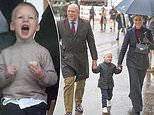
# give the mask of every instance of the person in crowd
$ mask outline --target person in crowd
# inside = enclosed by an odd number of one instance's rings
[[[95,21],[94,16],[96,15],[95,12],[93,5],[89,11],[89,19],[90,23],[92,19],[93,24],[93,29],[94,27],[94,19]]]
[[[120,31],[124,33],[125,36],[126,26],[126,22],[125,18],[124,13],[121,12],[117,14],[119,15],[116,16],[116,20],[118,24],[118,29],[117,36],[116,40],[119,40],[119,37]]]
[[[4,49],[15,43],[16,39],[14,36],[14,32],[10,31],[9,27],[10,23],[12,9],[19,3],[23,1],[21,0],[0,0],[0,26],[1,24],[0,29],[0,52]],[[2,97],[1,92],[1,88],[0,91],[0,98]],[[1,101],[0,103],[1,105]]]
[[[0,33],[8,32],[8,26],[9,28],[8,23],[1,10],[0,11],[0,26],[1,24],[0,29]]]
[[[102,110],[104,114],[108,113],[107,105],[109,107],[111,107],[111,101],[113,94],[113,89],[114,85],[113,74],[119,74],[122,70],[121,71],[122,67],[118,68],[117,68],[115,64],[112,63],[112,52],[108,51],[106,51],[105,53],[104,51],[103,59],[104,57],[104,62],[100,63],[98,66],[94,66],[92,67],[92,71],[95,73],[100,73],[100,77],[98,81],[98,87],[100,88],[102,96]]]
[[[133,107],[134,112],[135,110],[135,115],[140,115],[140,111],[141,112],[143,107],[142,98],[142,88],[144,79],[146,75],[147,69],[149,66],[149,61],[148,52],[144,53],[141,52],[139,53],[136,46],[137,43],[147,44],[149,45],[149,49],[153,49],[154,47],[152,44],[153,44],[153,40],[151,31],[148,29],[144,27],[144,17],[141,15],[133,15],[132,20],[133,18],[134,27],[129,29],[126,34],[124,38],[119,56],[118,61],[118,66],[121,67],[124,57],[128,47],[129,47],[127,54],[126,60],[126,64],[128,69],[130,84],[130,91],[129,96],[131,100]]]
[[[154,37],[154,16],[152,16],[152,18],[150,19],[150,21],[149,21],[149,28],[151,31],[152,32],[152,35]],[[153,39],[154,39],[154,38]]]
[[[144,26],[147,27],[148,21],[148,16],[144,16]]]
[[[0,113],[2,115],[12,115],[12,113],[16,115],[31,115],[33,112],[33,115],[46,115],[46,105],[47,95],[45,92],[46,87],[53,85],[57,82],[57,74],[54,68],[53,62],[48,50],[37,43],[35,41],[33,37],[40,27],[39,26],[38,12],[34,6],[30,3],[26,2],[22,2],[17,5],[13,11],[11,20],[10,29],[15,32],[16,40],[16,42],[11,46],[10,46],[2,51],[0,57],[0,88],[2,91],[2,105]]]
[[[115,30],[116,17],[118,13],[114,6],[113,5],[109,12],[111,25],[110,28],[111,32],[113,28],[114,32]]]
[[[11,15],[12,11],[17,4],[24,1],[25,0],[0,0],[0,9],[6,20],[8,25],[10,24],[11,20]],[[9,27],[8,29],[10,29]]]
[[[10,32],[9,29],[8,23],[5,17],[1,11],[0,9],[0,26],[1,24],[0,29],[0,52],[5,48],[6,48],[14,43],[15,43],[16,40],[15,39],[13,32]]]
[[[106,29],[107,21],[107,17],[105,16],[103,21],[104,27],[104,32]]]
[[[151,50],[149,54],[150,66],[149,65],[150,69],[149,67],[147,71],[152,72],[154,72],[154,50]],[[153,39],[154,41],[154,15],[150,20],[149,25],[149,29],[150,29],[152,33]]]
[[[67,8],[67,4],[65,5],[60,7],[60,20],[67,17],[66,12]]]
[[[61,60],[62,74],[64,78],[64,102],[66,114],[64,115],[72,115],[74,92],[75,89],[75,109],[76,113],[83,113],[83,109],[82,104],[85,87],[86,80],[89,76],[89,69],[88,54],[87,47],[89,47],[92,59],[92,65],[96,65],[97,63],[97,52],[95,44],[94,36],[91,27],[90,22],[79,17],[79,8],[77,4],[72,3],[68,6],[67,11],[67,19],[63,20],[57,22],[61,47]]]
[[[107,22],[106,17],[106,10],[103,6],[101,9],[101,14],[100,12],[101,18],[100,22],[101,30],[102,32],[103,30],[104,29],[105,31],[106,27],[106,20]],[[104,24],[104,28],[103,27]]]
[[[129,27],[127,28],[132,28],[133,26],[133,22],[132,17],[133,15],[132,14],[128,14],[129,23]]]

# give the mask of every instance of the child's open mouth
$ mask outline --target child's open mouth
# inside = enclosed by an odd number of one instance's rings
[[[27,25],[23,25],[21,29],[22,30],[22,34],[25,35],[27,35],[29,31],[29,26]]]

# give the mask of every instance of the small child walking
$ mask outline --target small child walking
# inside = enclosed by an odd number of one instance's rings
[[[116,73],[114,74],[118,74],[122,71],[122,67],[116,67],[116,65],[112,63],[112,53],[110,51],[106,51],[105,53],[104,51],[103,59],[104,57],[104,62],[100,63],[98,66],[94,66],[92,67],[92,71],[95,73],[100,73],[100,77],[98,81],[98,86],[101,90],[102,98],[102,107],[103,113],[108,113],[107,106],[110,107],[111,105],[111,101],[113,94],[113,89],[114,85],[113,74]]]

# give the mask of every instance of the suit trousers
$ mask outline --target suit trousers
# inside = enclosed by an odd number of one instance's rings
[[[71,77],[64,78],[64,84],[65,82],[64,91],[64,99],[65,111],[68,112],[72,112],[73,106],[74,91],[74,87],[75,89],[75,104],[78,105],[76,104],[80,104],[82,103],[83,93],[84,95],[85,81],[87,80],[82,80],[75,82],[75,76]],[[76,83],[76,87],[75,88],[75,83]]]
[[[142,88],[143,84],[147,69],[142,69],[142,70],[134,68],[134,67],[127,66],[128,68],[129,75],[130,85],[130,92],[129,96],[132,102],[133,108],[135,111],[135,112],[139,112],[142,111],[143,106],[142,97]]]
[[[8,104],[4,106],[5,105],[2,106],[0,111],[0,115],[46,115],[47,105],[45,103],[41,103],[37,105],[25,108],[26,109],[19,109],[21,108],[17,105],[12,103],[10,103]]]

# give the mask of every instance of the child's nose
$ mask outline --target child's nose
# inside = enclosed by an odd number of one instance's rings
[[[28,21],[29,18],[28,17],[24,17],[23,20],[24,21]]]

